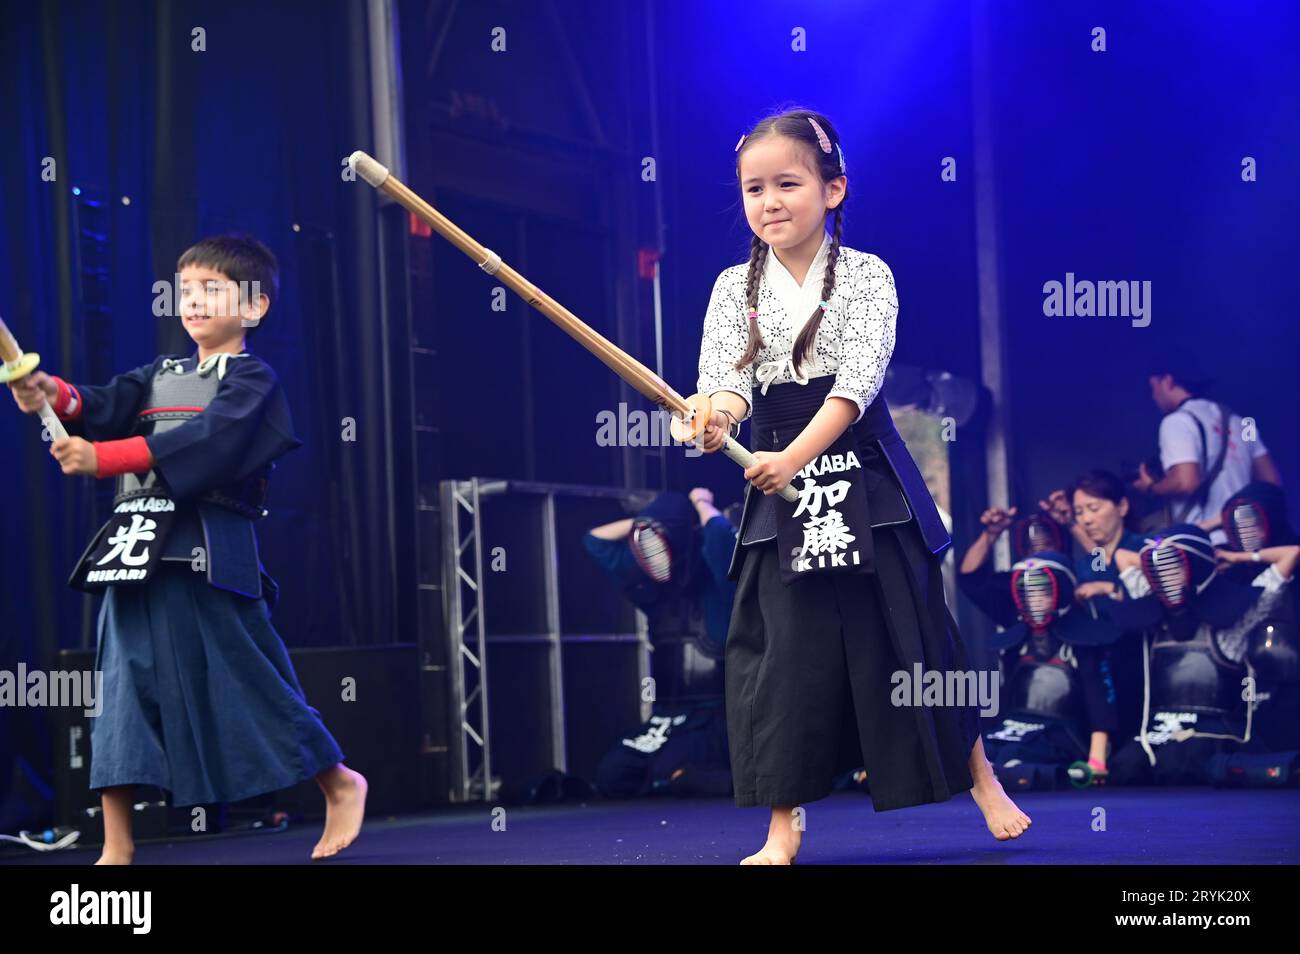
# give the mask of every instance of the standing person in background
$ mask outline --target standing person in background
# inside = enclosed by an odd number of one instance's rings
[[[1139,465],[1139,475],[1132,487],[1163,499],[1169,511],[1167,523],[1189,522],[1198,524],[1219,514],[1228,499],[1254,479],[1282,486],[1280,475],[1254,424],[1247,428],[1242,418],[1224,405],[1204,397],[1215,378],[1191,354],[1160,354],[1149,378],[1152,399],[1164,415],[1159,427],[1159,462],[1164,475],[1154,475],[1145,464]],[[1220,546],[1228,541],[1222,529],[1214,529],[1210,539]]]

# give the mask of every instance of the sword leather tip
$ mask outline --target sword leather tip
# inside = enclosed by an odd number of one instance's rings
[[[356,150],[349,158],[349,165],[356,175],[372,186],[377,188],[389,177],[389,170],[364,151]]]

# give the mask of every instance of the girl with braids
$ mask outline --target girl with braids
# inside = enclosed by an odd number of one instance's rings
[[[800,848],[803,815],[798,806],[827,796],[837,772],[864,764],[876,812],[946,799],[969,789],[994,836],[1003,841],[1021,835],[1031,822],[1004,793],[984,755],[974,697],[915,705],[920,693],[896,688],[919,675],[971,673],[958,630],[943,600],[939,558],[951,542],[924,482],[893,423],[881,389],[894,344],[897,301],[891,270],[877,256],[842,245],[847,180],[839,137],[829,120],[814,111],[794,110],[766,118],[737,143],[737,175],[752,239],[749,263],[725,269],[716,281],[705,319],[697,391],[711,396],[714,410],[699,444],[711,453],[752,414],[756,463],[743,474],[750,481],[729,577],[738,581],[725,658],[727,719],[736,804],[772,808],[767,843],[742,864],[790,864]],[[801,498],[797,508],[775,495],[793,480]],[[792,532],[804,534],[804,546],[785,549]],[[836,550],[856,546],[848,565]],[[839,542],[823,535],[833,521]]]

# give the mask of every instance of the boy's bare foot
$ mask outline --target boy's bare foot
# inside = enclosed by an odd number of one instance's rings
[[[365,777],[340,763],[331,769],[319,774],[316,778],[326,797],[326,821],[322,836],[314,848],[311,856],[313,860],[334,856],[352,843],[359,834],[363,821],[366,795],[368,787]]]
[[[132,807],[135,785],[108,786],[100,791],[103,814],[104,840],[101,857],[95,864],[110,865],[128,865],[132,863],[135,848],[132,833]]]
[[[1019,837],[1029,828],[1033,821],[1016,806],[1014,802],[1007,796],[995,774],[991,772],[978,778],[971,789],[971,794],[984,816],[989,831],[999,840],[1008,840]]]
[[[100,858],[94,863],[97,865],[130,865],[133,860],[134,848],[121,848],[104,846]]]
[[[774,808],[766,844],[756,853],[741,860],[740,865],[786,865],[793,864],[801,844],[802,831],[794,825],[795,816],[794,809]]]

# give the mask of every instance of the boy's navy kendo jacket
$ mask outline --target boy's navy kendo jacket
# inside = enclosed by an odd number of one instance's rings
[[[213,355],[199,365],[197,357],[159,356],[149,364],[118,375],[104,386],[69,385],[56,377],[59,393],[54,410],[88,441],[142,438],[154,462],[148,472],[120,474],[114,504],[134,496],[164,493],[176,502],[177,516],[163,547],[162,560],[194,562],[201,551],[210,585],[274,605],[279,589],[261,565],[253,522],[266,514],[264,504],[267,480],[276,459],[303,444],[295,435],[287,402],[274,370],[259,357],[246,352]],[[90,589],[76,582],[105,529],[101,527],[83,553],[68,583],[75,588]]]

